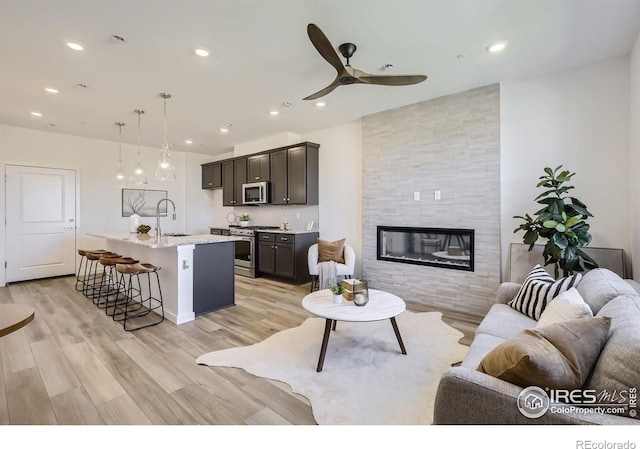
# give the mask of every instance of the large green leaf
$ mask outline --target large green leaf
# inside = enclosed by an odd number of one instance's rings
[[[551,229],[557,227],[559,223],[553,220],[549,220],[544,222],[543,223],[543,227]]]
[[[570,217],[565,221],[565,226],[569,228],[572,227],[578,223],[582,218],[582,216],[581,215],[578,215]]]
[[[558,223],[555,229],[560,233],[564,233],[566,229],[564,224],[560,223]]]
[[[569,243],[569,242],[565,235],[561,233],[557,233],[553,235],[552,240],[555,245],[562,249],[566,248]]]

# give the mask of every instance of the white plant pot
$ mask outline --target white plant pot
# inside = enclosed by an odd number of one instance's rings
[[[240,221],[240,226],[243,227],[248,227],[249,223],[249,221]]]
[[[131,233],[137,233],[137,229],[139,225],[140,227],[141,221],[141,217],[137,214],[132,214],[129,218],[129,228]]]
[[[333,298],[333,303],[336,304],[341,304],[343,299],[343,298],[342,294],[335,295],[334,293]]]

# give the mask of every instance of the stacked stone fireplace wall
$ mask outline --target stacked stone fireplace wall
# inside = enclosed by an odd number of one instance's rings
[[[407,300],[447,309],[484,315],[494,301],[500,277],[500,85],[491,85],[363,117],[362,123],[363,173],[362,205],[363,227],[363,276],[372,288],[378,288],[394,293]],[[473,272],[434,267],[395,263],[377,259],[377,226],[398,226],[475,229],[475,263]],[[434,200],[435,190],[441,191],[441,200]],[[414,192],[420,192],[420,201],[414,201]]]

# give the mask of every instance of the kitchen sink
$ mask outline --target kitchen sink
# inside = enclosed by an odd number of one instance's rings
[[[190,234],[176,233],[164,233],[163,236],[172,237],[181,237],[190,236]]]

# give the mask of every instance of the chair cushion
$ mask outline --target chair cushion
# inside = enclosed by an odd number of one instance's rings
[[[637,295],[636,290],[628,283],[615,273],[606,269],[594,269],[585,274],[579,285],[576,288],[583,298],[593,311],[593,313],[597,315],[601,308],[612,299],[622,295]]]
[[[541,315],[536,327],[542,327],[551,324],[570,320],[574,319],[592,317],[593,314],[590,308],[575,288],[571,288],[554,298],[547,306]]]
[[[572,320],[534,329],[527,329],[500,344],[483,358],[476,370],[523,387],[533,386],[572,390],[580,388],[584,385],[591,370],[596,362],[607,339],[612,319],[608,317],[594,317]]]
[[[549,302],[556,296],[572,287],[577,286],[583,276],[579,273],[556,281],[538,264],[533,269],[526,278],[523,283],[515,298],[507,303],[512,307],[520,312],[525,314],[533,319],[538,320]]]
[[[333,261],[343,264],[345,263],[344,254],[344,245],[345,239],[334,241],[329,241],[317,238],[318,250],[318,262],[322,262]]]

